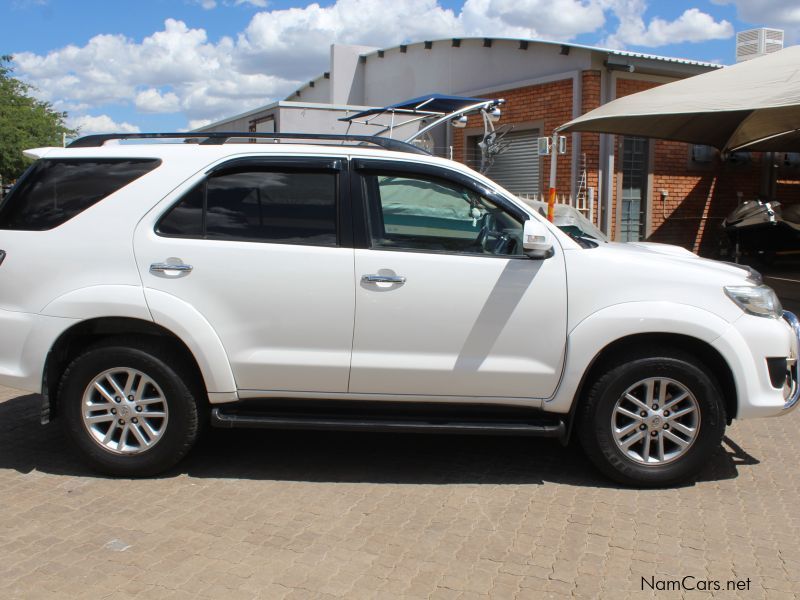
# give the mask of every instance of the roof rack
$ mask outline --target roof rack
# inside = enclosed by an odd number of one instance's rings
[[[344,143],[348,142],[360,144],[372,144],[388,150],[420,154],[430,154],[426,151],[412,144],[389,138],[366,135],[335,134],[289,133],[224,132],[179,132],[177,133],[138,133],[100,134],[85,136],[77,139],[68,144],[67,148],[77,148],[100,147],[107,141],[116,140],[143,139],[169,139],[200,140],[199,145],[221,145],[232,139],[268,139],[278,143],[282,140],[337,141]]]

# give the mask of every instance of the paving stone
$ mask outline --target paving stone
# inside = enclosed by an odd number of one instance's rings
[[[800,598],[800,517],[795,510],[800,491],[800,412],[778,419],[737,423],[727,431],[727,447],[713,456],[697,482],[675,489],[637,490],[615,486],[600,476],[578,450],[537,439],[211,430],[182,465],[152,480],[109,479],[89,471],[70,448],[56,426],[38,425],[39,398],[0,387],[0,598],[298,598],[639,598]],[[749,590],[713,593],[651,591],[642,581],[664,586],[685,576],[722,581],[750,579]]]

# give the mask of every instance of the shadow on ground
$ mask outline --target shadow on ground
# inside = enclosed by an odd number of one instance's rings
[[[185,474],[191,477],[325,482],[431,484],[473,483],[486,484],[539,484],[546,482],[589,487],[615,486],[597,472],[575,444],[565,448],[555,441],[517,437],[354,433],[211,429],[182,463],[162,476],[167,478]],[[90,471],[62,435],[57,423],[46,426],[39,425],[40,398],[34,395],[25,395],[0,403],[0,469],[12,469],[24,473],[35,471],[56,475],[102,477]],[[758,464],[756,460],[726,436],[723,446],[710,459],[699,480],[710,481],[737,478],[739,467]]]

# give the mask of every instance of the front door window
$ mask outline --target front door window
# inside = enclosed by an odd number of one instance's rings
[[[364,177],[368,200],[371,247],[378,249],[391,249],[499,256],[522,256],[522,223],[489,200],[472,191],[453,183],[424,178],[416,175],[371,174]]]

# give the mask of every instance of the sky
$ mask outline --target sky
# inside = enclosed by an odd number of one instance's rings
[[[68,123],[84,134],[103,132],[176,131],[193,128],[279,100],[327,69],[331,43],[348,43],[382,47],[432,39],[473,36],[555,40],[729,64],[734,62],[734,32],[762,25],[786,30],[787,45],[800,42],[800,1],[791,0],[329,0],[316,3],[282,0],[5,0],[0,3],[0,55],[13,55],[15,75],[36,87],[35,95],[68,114]]]

